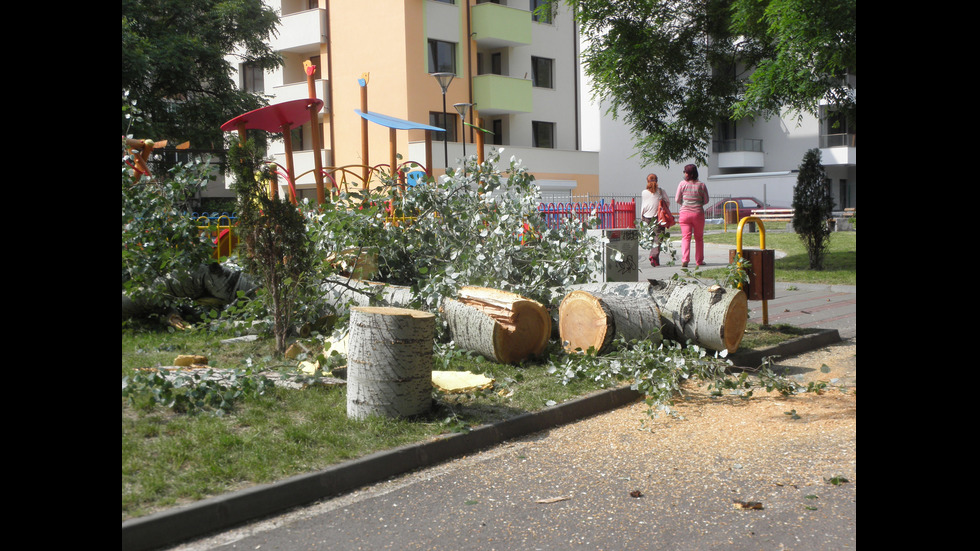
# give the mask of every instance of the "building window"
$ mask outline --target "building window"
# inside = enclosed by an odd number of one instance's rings
[[[538,121],[532,121],[532,133],[533,147],[548,148],[555,148],[555,123]]]
[[[503,145],[503,121],[500,119],[492,119],[492,130],[493,134],[491,138],[491,143],[494,145]]]
[[[264,72],[262,68],[251,64],[242,64],[240,68],[241,82],[241,89],[248,92],[257,93],[264,93]]]
[[[532,85],[536,87],[550,88],[554,88],[553,81],[553,60],[551,59],[532,56],[531,60],[532,64]]]
[[[551,3],[547,0],[530,0],[530,10],[532,14],[532,20],[539,23],[552,23],[552,11]]]
[[[445,132],[433,132],[432,140],[436,141],[449,141],[453,142],[457,141],[455,132],[458,118],[456,114],[445,114],[445,120],[443,112],[430,112],[429,117],[429,125],[446,129],[449,135],[444,138]]]
[[[441,72],[456,73],[456,44],[449,42],[432,39],[429,39],[428,43],[429,47],[429,54],[428,61],[430,73]]]
[[[304,139],[303,126],[298,126],[300,127],[291,128],[290,133],[291,149],[295,151],[300,151],[304,150]]]
[[[494,52],[490,54],[490,63],[489,72],[484,59],[484,55],[482,52],[477,54],[477,73],[480,75],[489,73],[498,75],[502,75],[502,55],[498,52]]]

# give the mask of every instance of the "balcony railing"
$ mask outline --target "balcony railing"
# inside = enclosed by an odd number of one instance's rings
[[[478,104],[481,115],[510,114],[531,112],[533,108],[532,91],[532,84],[530,80],[491,74],[484,74],[473,77],[472,81],[474,101]]]
[[[492,3],[483,3],[473,6],[471,13],[471,22],[474,41],[482,47],[498,48],[505,47],[511,47],[531,44],[532,36],[531,13],[528,11]]]
[[[285,15],[280,18],[280,27],[278,36],[271,41],[272,47],[278,51],[292,51],[296,52],[319,51],[319,45],[327,40],[326,10],[321,9],[312,9]]]
[[[742,139],[712,140],[712,150],[714,153],[737,152],[763,152],[763,140],[759,139],[743,138]]]
[[[820,148],[841,147],[856,147],[856,133],[841,133],[839,134],[825,134],[820,136]]]

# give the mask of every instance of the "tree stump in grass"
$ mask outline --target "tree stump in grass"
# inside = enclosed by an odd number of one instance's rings
[[[432,381],[432,355],[435,330],[435,316],[430,313],[402,308],[384,307],[353,307],[351,311],[347,381],[347,413],[349,418],[361,419],[373,414],[396,418],[415,416],[431,409]]]

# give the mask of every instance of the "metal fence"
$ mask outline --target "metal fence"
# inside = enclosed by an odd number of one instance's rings
[[[237,247],[239,240],[235,232],[235,227],[238,222],[237,214],[224,212],[220,213],[191,213],[191,218],[195,220],[199,231],[207,234],[215,245],[215,249],[211,256],[216,259],[229,256]]]
[[[603,199],[598,201],[586,202],[575,202],[541,203],[538,208],[544,219],[547,226],[551,228],[556,228],[560,225],[561,221],[570,219],[584,222],[594,215],[599,220],[599,229],[628,228],[635,227],[636,213],[636,203],[635,198],[630,198],[629,202],[612,200],[607,202]]]

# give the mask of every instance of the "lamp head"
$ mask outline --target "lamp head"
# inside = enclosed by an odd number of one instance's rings
[[[437,79],[437,81],[442,89],[443,94],[445,94],[451,82],[455,76],[455,73],[443,72],[438,72],[430,74]]]

